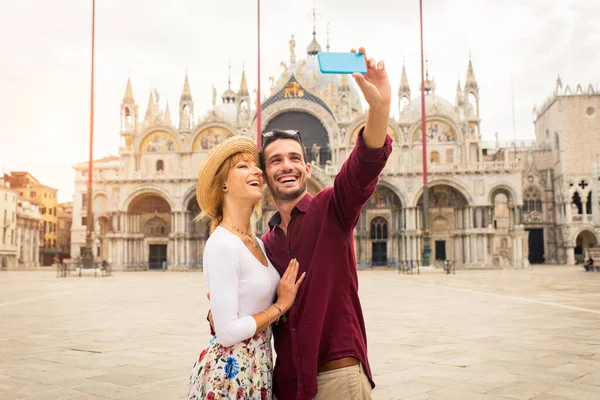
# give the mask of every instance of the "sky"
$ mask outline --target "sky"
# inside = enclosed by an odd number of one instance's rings
[[[600,2],[593,0],[452,0],[423,0],[424,46],[430,73],[437,85],[436,94],[454,103],[457,79],[464,85],[470,56],[480,90],[480,111],[483,140],[493,140],[497,131],[500,140],[533,139],[532,109],[552,94],[559,73],[564,85],[600,88]],[[188,72],[196,117],[203,115],[211,106],[213,84],[220,95],[227,87],[230,62],[232,89],[238,90],[242,69],[246,71],[251,92],[257,85],[257,2],[249,0],[127,0],[96,0],[94,157],[118,154],[121,103],[129,75],[142,118],[152,89],[159,92],[161,109],[168,103],[174,120],[178,119],[179,98]],[[89,144],[91,24],[92,0],[0,0],[0,166],[5,171],[29,171],[43,183],[59,189],[59,201],[71,201],[74,189],[72,165],[88,160]],[[295,34],[297,59],[304,58],[306,47],[312,39],[313,7],[316,11],[317,40],[325,49],[328,27],[331,51],[348,51],[353,47],[365,46],[369,56],[385,60],[393,91],[397,93],[404,62],[414,98],[417,94],[420,80],[419,1],[378,0],[323,0],[307,1],[261,0],[261,86],[268,95],[269,77],[282,73],[281,61],[289,62],[289,38]],[[398,114],[398,98],[394,96],[391,113]],[[514,94],[515,127],[513,131],[512,99]]]

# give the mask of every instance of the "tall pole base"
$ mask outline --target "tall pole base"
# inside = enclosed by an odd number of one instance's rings
[[[425,232],[423,236],[423,242],[422,261],[422,265],[425,266],[429,266],[431,261],[431,245],[430,236],[428,232]]]

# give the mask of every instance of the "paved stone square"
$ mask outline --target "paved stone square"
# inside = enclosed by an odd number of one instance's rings
[[[456,275],[443,275],[440,270],[427,271],[419,275],[402,275],[392,271],[360,271],[360,288],[368,332],[370,357],[377,387],[373,394],[374,399],[600,399],[600,273],[586,273],[574,266],[544,267],[531,270],[458,271]],[[54,271],[28,272],[0,271],[0,399],[180,399],[185,397],[189,373],[196,357],[209,338],[205,317],[208,305],[202,273],[150,272],[115,272],[113,277],[97,278],[90,276],[57,279]]]

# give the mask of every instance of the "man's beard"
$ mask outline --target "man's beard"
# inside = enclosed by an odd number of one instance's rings
[[[300,186],[298,190],[291,192],[284,192],[278,189],[276,185],[275,186],[275,181],[269,180],[268,179],[267,183],[272,195],[275,200],[286,201],[294,200],[301,196],[307,189],[307,179],[304,179],[300,184]]]

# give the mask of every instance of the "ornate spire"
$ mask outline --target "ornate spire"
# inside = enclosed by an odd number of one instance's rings
[[[228,77],[228,89],[223,93],[222,98],[223,102],[226,103],[230,103],[235,102],[236,97],[236,93],[232,90],[231,89],[231,63],[229,63],[228,70],[229,68]]]
[[[328,53],[330,50],[330,34],[329,21],[327,24],[327,36],[326,49]]]
[[[133,104],[135,103],[131,84],[130,77],[128,77],[125,94],[123,99],[123,103],[126,104]]]
[[[243,96],[249,96],[245,72],[245,71],[243,68],[241,81],[240,86],[240,88],[238,92],[238,96],[242,97]]]
[[[468,69],[465,87],[465,92],[471,89],[476,92],[478,92],[478,86],[476,80],[472,63],[471,58],[470,56],[469,59]]]
[[[166,125],[171,126],[172,124],[170,110],[169,105],[167,100],[166,109],[163,118],[163,123]],[[187,78],[186,81],[187,83]]]
[[[458,80],[457,83],[456,93],[455,104],[456,106],[460,106],[464,104],[464,99],[463,92],[461,86],[460,80]]]
[[[403,63],[401,81],[398,93],[400,100],[404,97],[406,97],[409,101],[410,99],[410,93],[411,93],[405,67],[404,62]]]
[[[316,40],[316,13],[314,7],[313,9],[313,39],[307,48],[307,54],[310,56],[316,56],[320,51],[321,53],[321,47]]]
[[[156,115],[157,107],[154,97],[154,90],[151,89],[149,98],[148,105],[146,112],[146,119],[150,118]]]
[[[180,100],[183,101],[189,100],[191,101],[192,99],[190,87],[187,73],[186,73],[183,90],[182,93]]]
[[[428,60],[426,60],[426,73],[424,85],[424,90],[426,95],[431,94],[435,95],[435,93],[436,85],[433,79],[431,81],[429,78],[428,64]]]

